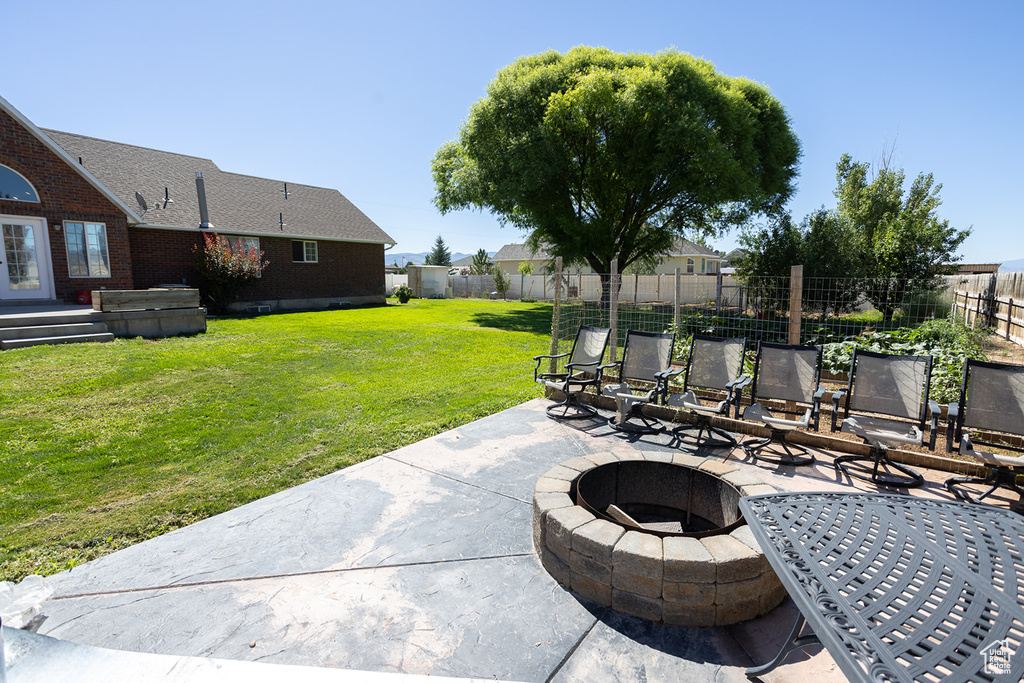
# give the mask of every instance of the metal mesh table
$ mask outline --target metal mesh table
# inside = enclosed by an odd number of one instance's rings
[[[801,614],[787,644],[773,662],[747,671],[751,678],[773,669],[791,650],[820,641],[850,681],[1022,681],[1024,673],[1024,517],[999,508],[889,494],[791,493],[755,496],[742,499],[739,505],[752,531]],[[805,619],[815,634],[799,638]]]

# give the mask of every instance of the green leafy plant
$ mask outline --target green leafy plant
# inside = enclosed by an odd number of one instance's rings
[[[258,249],[256,243],[240,238],[231,238],[213,233],[205,233],[202,247],[195,245],[192,252],[197,255],[196,266],[199,277],[199,287],[204,303],[212,313],[219,314],[226,311],[229,304],[238,299],[239,294],[258,280],[270,262],[263,259],[264,252]]]
[[[409,287],[404,284],[395,289],[395,295],[398,299],[401,304],[405,304],[412,298],[413,294],[413,290]]]
[[[511,285],[511,277],[502,272],[499,266],[495,265],[491,272],[495,287],[498,293],[504,298]]]
[[[890,354],[905,355],[931,355],[933,360],[929,397],[941,403],[950,403],[958,400],[963,368],[966,359],[985,359],[980,345],[984,334],[968,327],[959,319],[950,317],[928,321],[915,328],[902,328],[889,332],[870,332],[856,338],[823,344],[823,369],[834,374],[849,373],[854,348]]]

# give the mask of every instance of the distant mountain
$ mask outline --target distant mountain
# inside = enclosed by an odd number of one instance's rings
[[[999,272],[1003,272],[1024,271],[1024,259],[1015,259],[1017,260],[1006,261],[1002,262],[999,268]]]
[[[384,261],[386,265],[396,264],[401,267],[407,264],[405,263],[412,262],[418,264],[424,264],[426,255],[430,252],[421,252],[417,253],[405,252],[394,253],[396,252],[385,251],[384,256]],[[460,259],[473,256],[475,254],[469,254],[458,252],[452,252],[451,259],[453,263]],[[494,252],[489,252],[489,256],[493,256]]]

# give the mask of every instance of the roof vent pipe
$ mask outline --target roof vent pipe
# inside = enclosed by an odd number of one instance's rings
[[[202,172],[196,172],[196,184],[200,215],[200,229],[211,229],[214,227],[209,221],[207,204],[204,180]]]

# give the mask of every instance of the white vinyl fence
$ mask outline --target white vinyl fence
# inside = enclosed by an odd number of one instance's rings
[[[408,275],[402,274],[385,273],[385,291],[388,296],[392,295],[395,289],[403,285],[408,285]]]

